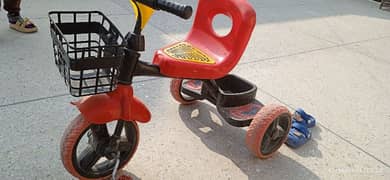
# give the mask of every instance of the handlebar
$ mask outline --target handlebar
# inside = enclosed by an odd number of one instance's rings
[[[184,19],[189,19],[192,15],[192,11],[193,13],[192,7],[188,5],[183,5],[175,2],[171,2],[164,0],[135,0],[133,1],[139,2],[152,8],[156,10],[162,10],[171,13],[180,17]]]

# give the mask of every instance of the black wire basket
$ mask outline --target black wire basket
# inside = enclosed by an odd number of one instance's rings
[[[124,56],[124,39],[120,32],[106,16],[100,12],[96,11],[54,11],[49,13],[51,35],[53,42],[54,55],[56,64],[69,89],[71,95],[76,97],[103,93],[112,91],[116,88],[120,65]]]

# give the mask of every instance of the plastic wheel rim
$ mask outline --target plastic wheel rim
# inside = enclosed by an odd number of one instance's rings
[[[272,153],[277,149],[279,148],[280,144],[282,144],[285,142],[283,141],[288,134],[289,130],[288,128],[289,122],[289,115],[285,114],[281,114],[283,115],[278,116],[268,127],[260,144],[260,150],[262,154],[267,155]]]

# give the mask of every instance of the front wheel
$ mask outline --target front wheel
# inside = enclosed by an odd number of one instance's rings
[[[287,108],[279,105],[271,104],[263,107],[256,115],[252,121],[248,129],[246,137],[246,143],[249,150],[256,156],[261,159],[266,159],[270,157],[277,152],[280,147],[286,140],[288,134],[291,127],[291,116]]]
[[[109,177],[112,173],[116,162],[115,155],[118,151],[120,152],[119,163],[119,170],[130,161],[137,148],[139,139],[139,131],[138,126],[135,121],[127,122],[115,121],[105,124],[93,124],[85,120],[80,113],[71,123],[64,132],[61,143],[61,157],[63,164],[69,173],[78,178],[82,179],[93,180],[105,178]],[[114,136],[114,131],[118,131],[120,133],[120,137]],[[120,126],[121,122],[124,126]]]

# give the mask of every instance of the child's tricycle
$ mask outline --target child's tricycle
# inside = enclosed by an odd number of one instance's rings
[[[244,51],[256,22],[256,13],[246,0],[199,0],[197,11],[193,26],[186,39],[163,48],[156,52],[152,64],[140,60],[140,53],[145,47],[144,35],[140,34],[154,10],[163,10],[188,20],[192,14],[192,7],[161,0],[130,0],[137,18],[133,32],[123,37],[110,20],[100,12],[94,11],[73,12],[69,11],[55,11],[49,13],[54,50],[55,62],[59,70],[70,90],[70,94],[77,97],[84,96],[81,100],[71,103],[79,109],[80,113],[70,124],[64,133],[61,144],[61,156],[64,166],[73,176],[83,179],[97,179],[109,177],[112,173],[114,178],[116,172],[129,162],[137,148],[139,137],[139,131],[137,123],[147,123],[151,117],[150,113],[143,103],[133,95],[132,81],[134,76],[155,76],[172,78],[170,89],[172,95],[180,104],[190,104],[200,100],[207,100],[216,106],[219,113],[229,124],[239,127],[249,126],[246,138],[246,143],[250,151],[259,158],[265,159],[273,155],[285,141],[291,125],[291,115],[286,107],[278,105],[264,105],[255,99],[257,89],[255,85],[235,75],[228,74],[238,62]],[[213,18],[219,14],[227,15],[232,21],[232,27],[230,32],[224,36],[217,35],[212,26]]]

